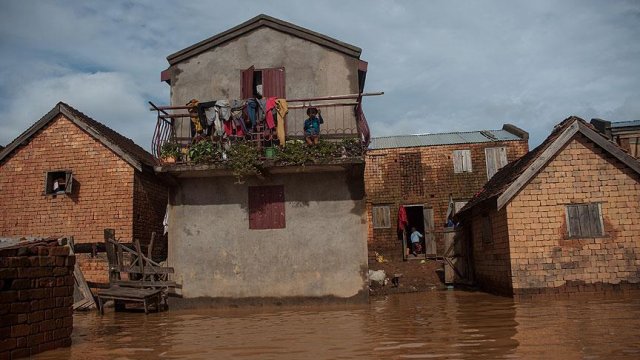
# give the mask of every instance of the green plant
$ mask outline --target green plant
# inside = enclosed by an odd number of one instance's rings
[[[256,148],[256,147],[246,143],[233,143],[228,152],[229,158],[228,156],[227,166],[230,167],[235,175],[240,178],[244,176],[253,175],[262,175],[262,167],[263,163],[260,159],[260,154]]]
[[[197,164],[208,163],[213,162],[220,159],[221,153],[217,147],[208,139],[203,139],[191,145],[189,149],[188,154],[190,161]]]
[[[176,159],[179,159],[181,155],[181,150],[180,145],[174,142],[166,142],[162,145],[160,154],[162,158],[167,158],[172,157]]]
[[[344,150],[344,154],[348,157],[359,157],[363,155],[363,146],[358,138],[346,138],[342,140],[341,145]]]

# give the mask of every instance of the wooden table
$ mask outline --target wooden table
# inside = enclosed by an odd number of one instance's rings
[[[145,314],[148,314],[148,305],[152,303],[155,305],[156,312],[160,311],[160,303],[162,290],[158,289],[141,289],[128,287],[112,286],[107,289],[101,289],[97,291],[99,310],[101,314],[104,314],[104,302],[107,300],[116,300],[128,302],[139,302],[143,303]]]

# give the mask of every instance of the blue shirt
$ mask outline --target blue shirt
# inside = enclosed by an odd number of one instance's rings
[[[318,115],[318,116],[311,117],[304,121],[304,130],[306,134],[313,135],[318,135],[320,131],[320,126],[323,122],[322,116]]]
[[[421,235],[417,230],[412,233],[411,234],[411,243],[415,243],[419,242],[421,237],[423,237],[422,233]]]

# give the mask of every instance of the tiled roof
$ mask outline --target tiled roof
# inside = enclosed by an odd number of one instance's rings
[[[41,129],[60,114],[62,114],[117,154],[126,161],[139,170],[142,170],[141,164],[152,166],[156,163],[153,156],[128,138],[63,102],[59,102],[56,106],[38,121],[30,127],[13,141],[7,145],[5,149],[0,151],[0,162],[14,150],[26,142]]]
[[[393,136],[372,138],[368,149],[382,149],[408,147],[414,147],[444,145],[489,142],[502,141],[522,140],[522,138],[506,130],[487,130],[483,131],[459,132],[430,134]]]

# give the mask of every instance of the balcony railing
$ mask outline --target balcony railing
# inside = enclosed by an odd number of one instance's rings
[[[276,128],[269,128],[265,122],[258,122],[255,127],[246,124],[247,131],[230,132],[216,131],[215,125],[197,130],[193,124],[197,111],[193,106],[157,106],[150,102],[151,110],[157,112],[157,122],[152,141],[152,153],[161,163],[197,164],[205,162],[213,163],[225,160],[238,149],[249,149],[258,159],[269,160],[275,157],[279,159],[289,159],[291,155],[299,161],[315,156],[334,157],[343,158],[362,154],[369,142],[369,129],[361,105],[362,96],[382,95],[383,92],[375,93],[353,94],[315,98],[287,99],[288,111],[284,118],[285,136],[284,145],[278,138]],[[324,122],[320,128],[320,144],[306,147],[304,132],[304,122],[308,117],[306,112],[309,107],[320,109]],[[243,118],[247,117],[249,108],[242,108]],[[286,153],[298,151],[297,156]]]

